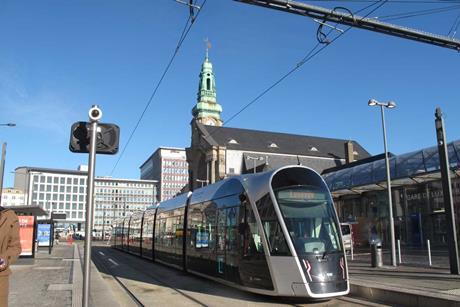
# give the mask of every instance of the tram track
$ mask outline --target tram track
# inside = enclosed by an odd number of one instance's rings
[[[208,307],[208,305],[194,298],[161,279],[147,271],[142,271],[135,267],[130,265],[130,269],[131,269],[137,272],[142,275],[146,275],[160,284],[176,292],[186,299],[191,301],[199,306]],[[114,278],[118,283],[126,292],[133,301],[139,306],[148,306],[143,304],[140,300],[123,282],[115,273],[113,269],[107,265],[104,261],[100,259],[101,257],[97,255],[95,250],[92,258],[94,262],[95,258],[106,270],[112,278]],[[121,254],[121,256],[126,256],[135,257],[130,255]],[[137,258],[142,261],[146,261],[145,259]],[[106,257],[110,260],[112,258]]]
[[[101,259],[95,253],[95,251],[93,251],[92,260],[96,266],[97,267],[98,265],[103,268],[104,268],[106,272],[110,272],[110,274],[109,274],[125,292],[132,301],[139,307],[143,307],[145,306],[127,286],[122,282],[118,276],[114,274],[113,270]]]
[[[130,270],[137,280],[141,280],[145,282],[152,280],[152,287],[159,286],[169,289],[169,298],[171,306],[175,306],[180,302],[184,305],[188,306],[192,305],[201,306],[217,306],[223,303],[208,303],[209,299],[207,300],[199,298],[200,294],[206,294],[206,289],[203,289],[203,293],[192,296],[186,293],[173,284],[159,277],[152,268],[141,270],[147,265],[153,264],[145,259],[111,249],[106,249],[101,253],[101,247],[94,246],[92,260],[98,268],[115,280],[117,284],[121,287],[136,306],[157,306],[162,304],[154,300],[146,302],[142,297],[144,292],[157,291],[159,290],[137,289],[135,284],[127,282],[127,277],[123,278],[120,272],[124,270]],[[262,305],[266,306],[268,304],[298,307],[311,306],[370,306],[375,307],[386,306],[376,303],[374,303],[357,298],[349,297],[339,297],[326,302],[307,302],[289,298],[285,300],[280,298],[255,295],[256,299],[254,301],[254,295],[231,288],[228,291],[241,292],[238,299],[244,301],[246,305],[253,306]],[[229,302],[224,304],[230,306],[241,305],[229,295]],[[187,275],[187,278],[195,278],[195,283],[210,282],[199,277]],[[182,273],[178,270],[166,266],[159,265],[164,270],[175,270],[178,275]],[[227,288],[227,286],[213,284],[215,288],[219,287],[223,288]],[[243,299],[247,296],[248,300]],[[215,293],[210,293],[215,296]]]

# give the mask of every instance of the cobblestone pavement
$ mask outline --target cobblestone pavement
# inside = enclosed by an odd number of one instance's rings
[[[40,249],[36,254],[36,259],[19,259],[17,263],[12,268],[13,273],[10,279],[10,290],[9,303],[10,307],[37,306],[55,307],[72,306],[72,291],[73,255],[73,248],[63,245],[55,245],[52,254],[48,254],[48,249]]]

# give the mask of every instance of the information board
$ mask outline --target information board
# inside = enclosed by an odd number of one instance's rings
[[[37,236],[38,246],[49,246],[50,242],[51,225],[49,224],[38,224],[37,227]]]
[[[32,256],[33,254],[33,245],[34,223],[34,216],[18,216],[19,223],[20,229],[20,241],[22,252],[21,251],[21,256]]]

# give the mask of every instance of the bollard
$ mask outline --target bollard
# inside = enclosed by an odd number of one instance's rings
[[[351,260],[353,261],[354,260],[353,245],[353,239],[351,239]]]
[[[428,256],[429,264],[430,268],[432,265],[431,254],[430,241],[428,238],[427,240]]]
[[[400,245],[400,241],[398,238],[397,242],[398,252],[398,256],[399,264],[400,264],[402,263],[401,258],[401,250]]]
[[[374,267],[379,267],[383,266],[382,247],[381,243],[375,243],[371,244],[371,266]]]

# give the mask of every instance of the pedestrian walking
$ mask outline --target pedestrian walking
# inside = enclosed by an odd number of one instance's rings
[[[11,273],[10,267],[18,258],[21,252],[19,232],[19,223],[18,218],[13,210],[6,209],[0,206],[0,307],[8,307],[9,280],[9,276]]]
[[[60,237],[59,233],[56,233],[54,242],[55,242],[56,245],[59,245],[59,241]]]

